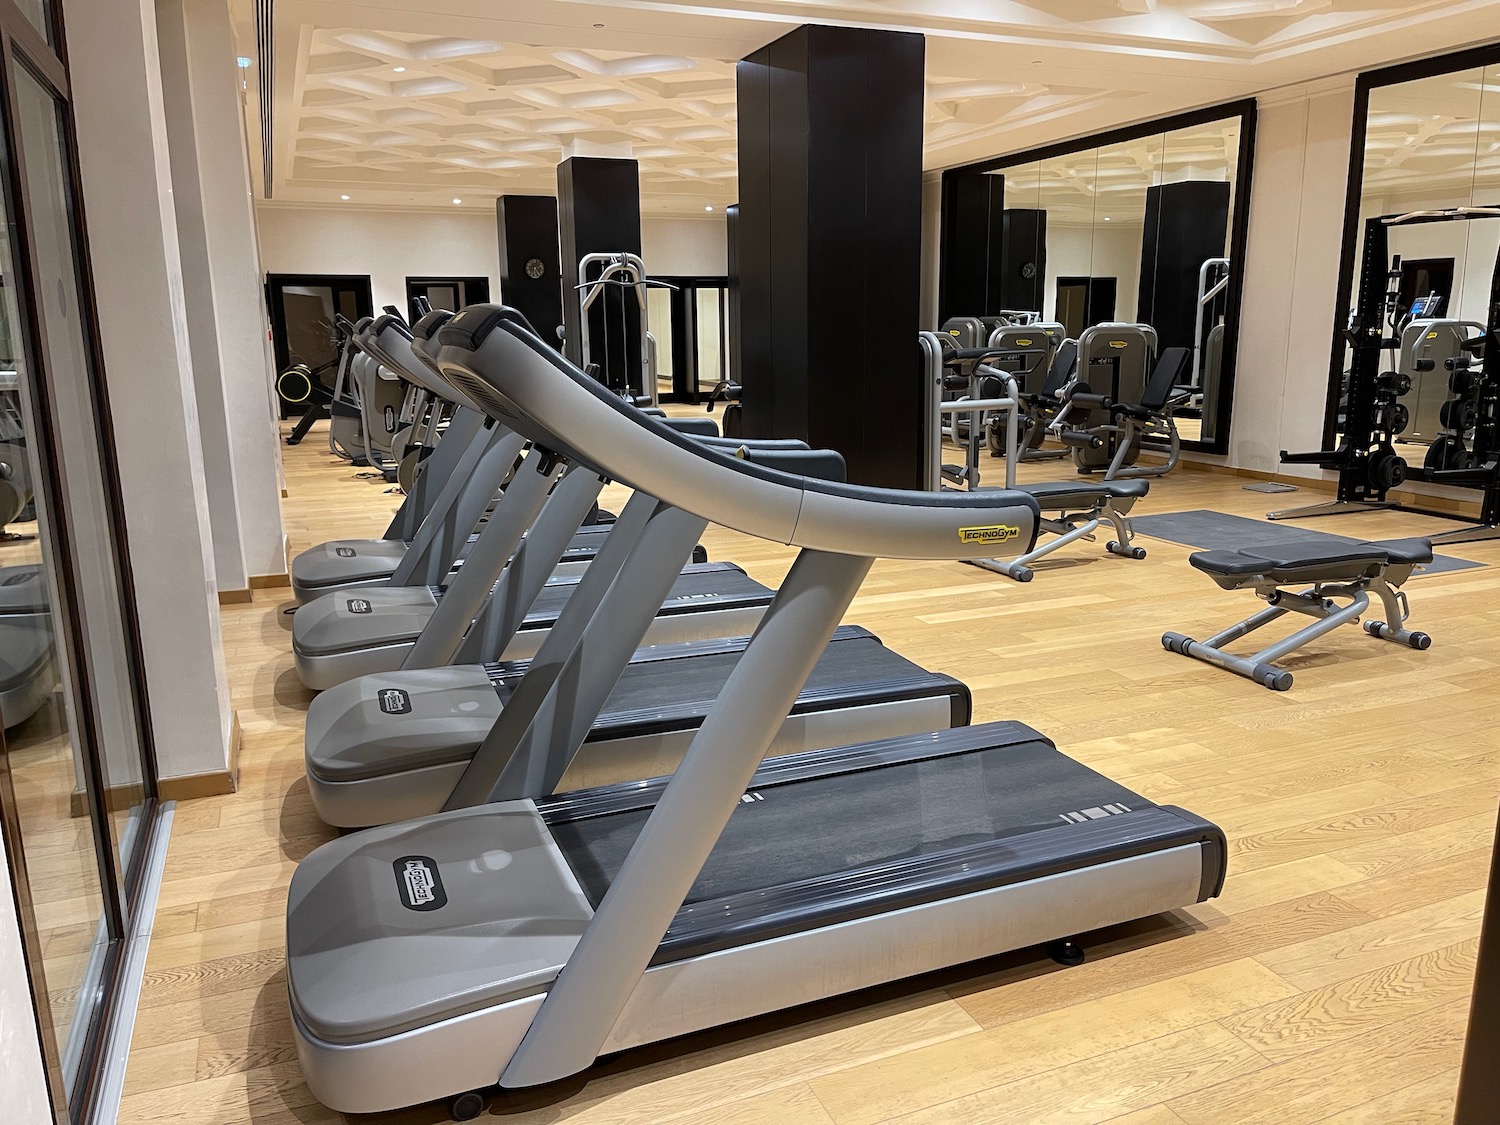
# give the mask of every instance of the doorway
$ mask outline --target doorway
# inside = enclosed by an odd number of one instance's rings
[[[339,316],[353,323],[373,314],[371,280],[368,275],[269,274],[267,280],[267,298],[277,373],[282,372],[293,364],[302,363],[318,374],[331,389],[334,380],[340,349],[340,336],[336,326]],[[278,393],[281,417],[299,416],[307,407],[307,403],[288,400]]]
[[[1059,277],[1056,284],[1055,320],[1064,325],[1067,338],[1076,339],[1089,327],[1114,320],[1116,307],[1117,279],[1112,277]]]
[[[1454,315],[1450,310],[1455,270],[1455,260],[1451,258],[1405,260],[1401,264],[1401,279],[1398,303],[1398,316],[1404,318],[1412,309],[1417,300],[1435,295],[1440,299],[1436,306],[1436,312],[1429,310],[1429,315],[1446,316]]]
[[[728,313],[728,278],[723,276],[670,276],[652,278],[666,285],[648,289],[648,314],[651,334],[655,341],[659,400],[668,402],[705,403],[716,386],[729,374],[728,358],[732,344]]]
[[[490,285],[488,277],[407,277],[406,282],[407,310],[408,323],[415,324],[423,314],[419,309],[418,298],[426,299],[428,309],[458,312],[469,305],[489,303],[490,298]]]

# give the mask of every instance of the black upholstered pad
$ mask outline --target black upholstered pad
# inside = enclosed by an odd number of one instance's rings
[[[1019,484],[1017,488],[1034,496],[1043,509],[1091,507],[1105,500],[1138,499],[1147,495],[1150,481],[1140,478],[1110,481],[1083,480]]]
[[[1424,539],[1408,539],[1386,542],[1372,542],[1347,545],[1320,540],[1296,541],[1240,549],[1197,552],[1188,559],[1192,566],[1211,575],[1228,589],[1236,579],[1256,577],[1277,584],[1350,581],[1377,576],[1389,565],[1419,564],[1432,561],[1431,543]]]
[[[1424,564],[1433,562],[1434,554],[1431,541],[1425,538],[1409,538],[1405,539],[1382,541],[1372,544],[1386,550],[1390,564]]]

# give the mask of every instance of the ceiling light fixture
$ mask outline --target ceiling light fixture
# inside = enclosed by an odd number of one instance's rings
[[[393,68],[395,73],[405,73],[407,68],[403,66],[397,66]]]
[[[1104,216],[1103,219],[1104,222],[1108,222],[1112,221],[1111,217],[1109,216]]]
[[[351,197],[346,194],[344,194],[340,197],[342,201],[350,201]]]
[[[454,198],[452,202],[455,205],[461,205],[463,201],[459,198]]]
[[[596,29],[604,29],[606,24],[601,23],[595,23],[591,26]]]
[[[704,207],[706,212],[712,212],[714,209],[712,205],[708,205]]]

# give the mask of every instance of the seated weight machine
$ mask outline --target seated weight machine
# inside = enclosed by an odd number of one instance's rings
[[[945,491],[951,484],[972,492],[979,489],[979,431],[971,427],[963,466],[942,464],[942,416],[966,410],[994,411],[1005,436],[1005,488],[1030,493],[1040,509],[1038,530],[1056,536],[1015,558],[976,558],[963,561],[1024,583],[1032,580],[1034,562],[1080,539],[1094,540],[1096,533],[1107,524],[1116,536],[1105,544],[1109,554],[1143,560],[1146,550],[1134,544],[1128,513],[1150,488],[1147,480],[1085,480],[1016,484],[1016,467],[1021,459],[1018,447],[1022,404],[1015,376],[993,365],[1006,352],[998,348],[958,349],[945,342],[946,334],[921,333],[921,343],[928,394],[929,453],[925,487],[930,491]],[[961,399],[944,398],[957,389],[965,392]],[[1071,340],[1063,345],[1063,351],[1073,348]]]
[[[1306,453],[1280,453],[1283,464],[1313,464],[1339,472],[1337,494],[1333,502],[1267,513],[1274,520],[1395,509],[1447,519],[1469,520],[1452,512],[1406,506],[1388,494],[1410,479],[1482,490],[1480,518],[1474,525],[1430,537],[1434,544],[1449,544],[1500,538],[1500,335],[1500,259],[1493,274],[1486,323],[1411,317],[1399,307],[1400,258],[1389,256],[1389,232],[1392,227],[1500,219],[1500,207],[1462,207],[1367,219],[1356,306],[1344,334],[1352,352],[1342,436],[1336,448]],[[1421,466],[1413,466],[1395,450],[1395,441],[1412,422],[1411,409],[1398,400],[1413,393],[1414,375],[1445,381],[1449,395],[1438,411],[1439,432]],[[1382,362],[1387,351],[1394,357],[1390,368]],[[1419,312],[1432,311],[1426,302]]]
[[[1049,430],[1070,449],[1079,473],[1103,472],[1105,481],[1160,476],[1174,470],[1180,459],[1180,439],[1173,413],[1190,399],[1192,390],[1182,382],[1190,373],[1191,349],[1167,348],[1158,355],[1156,331],[1144,324],[1103,324],[1087,329],[1079,339],[1078,378],[1061,393],[1066,403],[1053,419]],[[1166,459],[1160,464],[1137,465],[1142,449],[1161,451]]]

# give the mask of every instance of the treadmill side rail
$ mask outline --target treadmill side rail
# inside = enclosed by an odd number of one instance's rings
[[[1193,843],[1103,864],[1085,866],[1026,881],[741,946],[650,968],[643,974],[601,1048],[600,1055],[771,1012],[1176,909],[1198,901],[1206,861],[1204,844]]]

